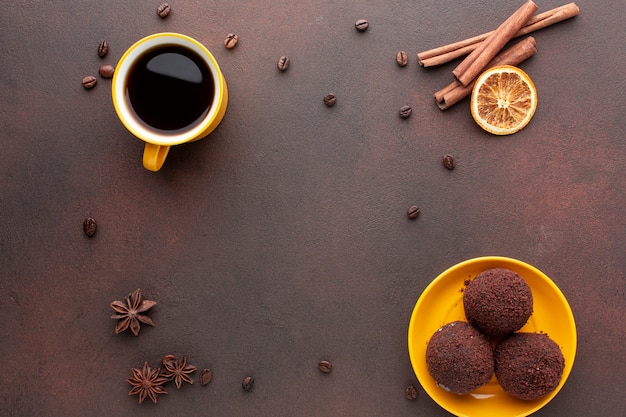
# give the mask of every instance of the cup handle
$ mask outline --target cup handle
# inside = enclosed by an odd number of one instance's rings
[[[170,146],[164,146],[147,143],[145,145],[143,156],[143,162],[144,168],[155,172],[159,170],[162,166],[166,158],[170,148]]]

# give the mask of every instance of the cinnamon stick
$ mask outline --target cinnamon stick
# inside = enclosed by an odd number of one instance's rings
[[[456,80],[463,86],[467,86],[485,67],[496,55],[503,47],[526,23],[538,7],[532,0],[527,0],[522,6],[507,19],[473,51],[453,70],[453,74]]]
[[[493,60],[489,62],[485,69],[491,68],[500,65],[517,65],[534,55],[536,52],[536,40],[531,36],[528,37],[509,48],[499,53]],[[439,108],[444,110],[471,94],[475,82],[475,78],[471,83],[464,87],[460,85],[455,81],[434,94],[435,99]]]
[[[475,49],[490,35],[495,31],[491,31],[467,39],[418,53],[418,61],[420,65],[426,67],[435,66],[443,64],[470,53]],[[574,3],[569,3],[564,5],[533,16],[528,21],[514,36],[514,38],[522,36],[576,16],[579,14],[579,7]]]

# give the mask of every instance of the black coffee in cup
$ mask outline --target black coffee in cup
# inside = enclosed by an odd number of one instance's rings
[[[162,45],[143,53],[130,68],[126,84],[126,97],[137,119],[152,130],[158,130],[162,134],[175,134],[188,130],[201,123],[209,111],[214,100],[215,88],[214,80],[206,62],[193,50],[179,45]]]

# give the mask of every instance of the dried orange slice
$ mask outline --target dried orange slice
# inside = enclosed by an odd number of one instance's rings
[[[476,80],[471,97],[471,113],[477,124],[490,133],[497,135],[506,135],[515,133],[525,127],[531,120],[535,112],[537,104],[537,91],[530,77],[519,68],[508,65],[504,65],[491,68],[483,72]]]

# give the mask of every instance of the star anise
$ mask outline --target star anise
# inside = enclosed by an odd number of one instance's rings
[[[162,375],[170,380],[174,379],[178,390],[180,388],[183,381],[193,384],[193,381],[190,374],[196,371],[197,367],[187,364],[186,357],[183,356],[182,359],[178,360],[172,355],[167,355],[163,357],[162,362],[165,369]]]
[[[119,320],[115,329],[115,333],[118,334],[130,327],[132,332],[136,337],[139,333],[140,329],[140,322],[153,326],[155,325],[149,317],[143,314],[155,305],[158,304],[154,301],[142,300],[140,290],[139,288],[127,296],[124,303],[120,301],[113,301],[110,305],[118,314],[113,314],[110,318]]]
[[[160,375],[160,368],[151,369],[147,361],[145,361],[142,370],[131,368],[133,374],[133,378],[128,378],[127,381],[133,388],[129,391],[128,395],[132,395],[139,394],[139,405],[143,402],[146,397],[148,397],[156,404],[158,394],[169,394],[166,388],[162,386],[168,379]]]

